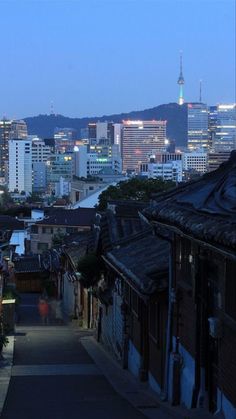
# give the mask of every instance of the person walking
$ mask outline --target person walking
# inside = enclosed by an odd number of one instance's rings
[[[39,299],[38,308],[42,323],[45,324],[45,325],[49,323],[49,307],[48,302],[44,299],[41,298]]]
[[[55,309],[55,317],[56,323],[61,324],[63,324],[63,319],[62,306],[62,302],[59,298],[56,300]]]

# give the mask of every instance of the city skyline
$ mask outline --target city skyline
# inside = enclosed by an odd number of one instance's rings
[[[183,50],[183,70],[185,82],[184,96],[185,102],[196,102],[199,98],[199,81],[202,80],[202,100],[208,104],[227,103],[235,103],[235,77],[234,38],[235,18],[233,1],[212,1],[198,2],[194,0],[190,2],[177,0],[173,2],[135,0],[127,1],[117,0],[110,2],[103,0],[83,2],[69,1],[24,1],[19,2],[2,0],[1,7],[0,25],[1,29],[3,62],[0,69],[2,83],[0,107],[0,115],[17,119],[40,114],[49,114],[52,100],[55,113],[73,117],[98,116],[151,108],[163,103],[178,102],[179,87],[177,83],[179,72],[179,53]]]

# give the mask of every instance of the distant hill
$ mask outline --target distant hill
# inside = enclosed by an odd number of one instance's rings
[[[29,117],[24,119],[27,124],[29,134],[36,134],[43,138],[49,138],[53,136],[54,128],[59,126],[60,128],[67,127],[74,128],[78,131],[78,135],[80,135],[80,128],[86,128],[89,122],[105,121],[122,122],[122,120],[130,119],[151,120],[155,119],[158,120],[167,120],[167,136],[171,139],[175,139],[177,145],[185,145],[187,142],[187,109],[186,105],[180,106],[174,102],[169,104],[164,104],[153,108],[140,111],[134,111],[127,113],[108,115],[97,117],[72,118],[59,115],[41,115],[33,117]]]

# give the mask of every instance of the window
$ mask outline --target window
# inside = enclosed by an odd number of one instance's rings
[[[34,225],[31,227],[31,233],[36,234],[38,233],[38,226]]]

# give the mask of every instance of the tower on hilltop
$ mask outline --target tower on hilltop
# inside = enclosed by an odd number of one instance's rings
[[[177,82],[179,86],[179,94],[178,103],[179,105],[183,105],[184,101],[183,91],[184,79],[182,69],[182,51],[180,54],[180,72],[179,77]]]

